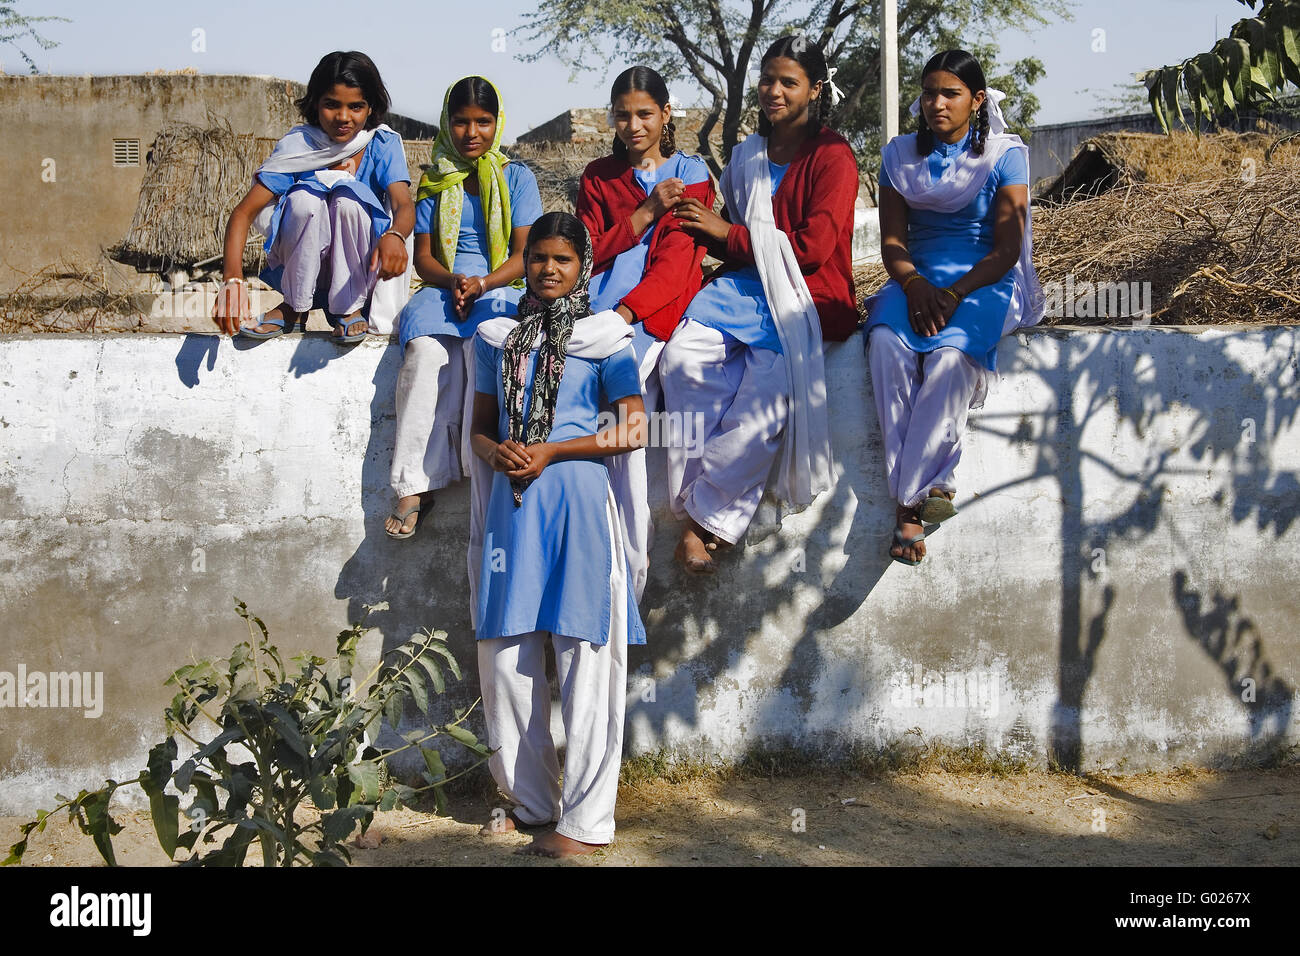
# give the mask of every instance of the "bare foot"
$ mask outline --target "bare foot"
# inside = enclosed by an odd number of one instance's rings
[[[716,565],[709,553],[702,531],[695,522],[689,522],[684,528],[675,552],[675,558],[689,572],[695,574],[713,574],[716,570]]]
[[[515,852],[521,855],[534,855],[557,859],[592,854],[604,848],[606,844],[591,844],[580,842],[551,831],[537,836],[532,843]]]
[[[274,318],[284,320],[284,331],[290,331],[306,318],[307,312],[297,312],[288,308],[283,302],[265,313],[264,319]],[[259,333],[268,333],[276,331],[279,327],[265,322],[248,328]]]
[[[380,829],[372,826],[363,834],[358,835],[353,842],[354,846],[361,849],[373,849],[378,847],[384,841],[385,837]]]
[[[915,509],[904,507],[900,505],[896,508],[897,520],[897,526],[901,532],[904,539],[912,538],[921,533],[925,530]],[[905,547],[895,540],[889,551],[891,556],[901,558],[906,561],[919,561],[927,554],[923,539]]]
[[[432,506],[432,496],[428,493],[404,496],[399,498],[395,504],[392,512],[385,520],[385,530],[390,534],[399,534],[406,535],[413,531],[420,517],[420,513]],[[398,520],[401,515],[405,515],[405,520]]]

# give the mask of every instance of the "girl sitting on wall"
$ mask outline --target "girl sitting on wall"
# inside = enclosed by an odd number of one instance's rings
[[[231,214],[224,241],[224,284],[217,301],[213,320],[224,333],[258,339],[272,338],[305,321],[310,309],[323,306],[339,344],[352,344],[365,337],[369,321],[361,312],[379,280],[404,281],[408,264],[407,241],[414,224],[414,209],[409,190],[410,178],[400,136],[382,122],[389,106],[390,98],[374,63],[363,52],[330,52],[313,70],[305,96],[296,103],[305,123],[295,127],[277,143],[271,156],[258,170],[253,185]],[[266,237],[267,269],[261,277],[284,296],[284,301],[250,323],[250,301],[242,272],[243,252],[252,226]]]
[[[522,294],[523,250],[529,228],[543,211],[535,176],[524,164],[510,160],[500,149],[505,116],[496,86],[481,76],[467,76],[447,89],[431,165],[419,184],[415,233],[415,268],[423,283],[398,317],[399,338],[405,354],[396,389],[397,428],[390,480],[397,501],[385,524],[386,533],[397,539],[413,536],[421,509],[430,507],[433,492],[468,474],[468,430],[461,423],[473,408],[467,384],[467,361],[472,359],[467,347],[481,321],[513,311]]]
[[[610,119],[615,131],[613,154],[588,164],[580,182],[576,213],[591,234],[595,262],[590,295],[592,310],[614,309],[635,331],[633,347],[637,357],[644,401],[650,414],[659,410],[661,395],[657,362],[665,344],[680,323],[684,310],[699,289],[705,251],[670,213],[683,199],[692,199],[711,210],[714,202],[713,184],[704,160],[677,150],[668,89],[661,75],[648,67],[636,66],[621,73],[611,89]],[[638,502],[632,561],[637,593],[643,589],[647,569],[650,523],[644,449],[610,460],[611,480],[628,485],[629,496]],[[693,437],[685,430],[679,435],[668,435],[665,441],[686,441]]]
[[[851,270],[851,242],[858,183],[857,163],[848,141],[823,123],[835,88],[820,48],[804,35],[778,39],[763,56],[757,94],[762,112],[758,130],[735,149],[720,181],[728,218],[724,219],[696,199],[683,199],[672,211],[684,228],[724,260],[724,271],[696,294],[659,363],[666,407],[671,417],[704,415],[703,450],[668,447],[671,508],[684,522],[676,557],[692,573],[712,573],[716,568],[709,551],[736,543],[748,528],[771,476],[776,497],[803,506],[832,485],[822,339],[843,340],[856,329],[858,319]]]
[[[868,350],[874,397],[883,433],[888,487],[897,504],[897,525],[890,554],[894,560],[915,567],[926,554],[924,538],[956,511],[952,502],[968,409],[983,404],[988,373],[996,370],[997,341],[1007,332],[1040,321],[1045,304],[1033,265],[1028,186],[1028,149],[1019,137],[1008,133],[999,103],[1005,94],[988,88],[979,62],[966,51],[950,50],[935,55],[922,70],[922,93],[910,110],[920,117],[920,131],[893,138],[883,149],[879,207],[883,262],[891,278],[868,302]]]

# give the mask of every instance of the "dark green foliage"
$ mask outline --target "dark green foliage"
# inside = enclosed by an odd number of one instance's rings
[[[1167,133],[1176,122],[1199,133],[1203,124],[1214,125],[1222,115],[1267,103],[1276,104],[1275,94],[1290,85],[1300,85],[1300,0],[1238,0],[1258,15],[1236,22],[1226,38],[1220,39],[1209,52],[1201,53],[1175,64],[1144,72],[1137,77],[1146,85],[1151,109]],[[1191,122],[1184,113],[1184,104],[1191,110]]]
[[[406,733],[407,744],[388,752],[367,745],[377,735],[381,718],[396,728],[408,701],[428,718],[432,702],[445,688],[444,667],[459,681],[461,673],[442,632],[424,631],[397,648],[357,684],[366,686],[365,695],[354,695],[352,671],[360,638],[368,629],[362,621],[339,633],[335,658],[304,655],[293,659],[299,673],[290,676],[262,621],[237,600],[236,609],[248,624],[250,639],[237,645],[226,659],[201,661],[176,670],[166,682],[178,689],[164,715],[169,736],[150,750],[146,769],[130,782],[106,781],[105,786],[70,798],[58,795],[59,805],[24,825],[3,866],[21,862],[31,831],[42,832],[50,815],[64,808],[109,864],[115,865],[111,837],[122,829],[109,814],[109,800],[119,787],[137,783],[147,795],[159,844],[173,860],[178,849],[186,850],[186,865],[240,866],[254,839],[260,843],[263,866],[344,865],[351,861],[345,842],[358,828],[364,834],[376,811],[391,810],[431,792],[439,813],[445,809],[444,785],[450,780],[439,752],[425,745],[441,735],[476,754],[476,767],[492,753],[463,724],[472,707],[444,726]],[[386,757],[414,747],[424,756],[426,786],[417,788],[386,782],[383,768]],[[195,750],[177,766],[179,736]],[[320,814],[295,814],[309,802]]]

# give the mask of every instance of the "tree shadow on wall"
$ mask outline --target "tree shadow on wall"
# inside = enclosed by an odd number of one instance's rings
[[[1123,565],[1147,550],[1172,552],[1182,580],[1174,594],[1214,586],[1215,566],[1205,560],[1201,525],[1221,530],[1225,512],[1231,523],[1276,538],[1288,532],[1300,511],[1300,482],[1275,440],[1295,425],[1300,402],[1294,332],[1275,333],[1265,349],[1259,339],[1134,329],[1067,334],[1055,329],[1027,333],[1005,371],[1028,380],[1035,407],[1014,414],[973,414],[970,429],[1028,449],[1032,457],[1020,477],[981,493],[981,500],[1033,483],[1047,483],[1053,516],[1060,515],[1056,687],[1046,750],[1053,766],[1078,773],[1084,766],[1083,714],[1103,644],[1127,637],[1134,618],[1118,609],[1132,607],[1150,581]],[[827,675],[826,633],[855,614],[889,567],[886,551],[892,519],[881,478],[850,466],[826,497],[826,515],[849,515],[847,529],[821,522],[800,542],[783,533],[745,550],[745,568],[723,564],[716,578],[693,582],[677,572],[670,553],[676,527],[660,528],[644,604],[651,645],[633,652],[629,716],[660,737],[693,735],[699,751],[711,749],[702,712],[725,701],[748,740],[796,739],[813,703],[817,674],[843,686],[832,706],[847,721],[888,699],[862,666]],[[1259,715],[1252,718],[1252,747],[1272,747],[1285,736],[1287,686],[1272,669],[1255,669]],[[792,633],[781,643],[760,638],[764,619],[793,622]],[[1218,650],[1201,638],[1207,625],[1183,614],[1188,633],[1222,667]],[[1151,336],[1178,335],[1173,348],[1151,349]],[[651,685],[655,695],[652,706],[639,706],[637,691]],[[867,450],[840,446],[834,450],[841,463]],[[791,554],[802,547],[803,576],[791,570]],[[1213,589],[1228,603],[1242,599],[1224,597],[1227,578]],[[1256,635],[1258,660],[1266,660],[1262,639]]]
[[[1047,478],[1057,483],[1061,504],[1061,608],[1058,626],[1058,689],[1048,749],[1055,765],[1077,773],[1083,760],[1082,712],[1086,689],[1107,631],[1106,620],[1125,581],[1105,561],[1113,544],[1163,549],[1171,544],[1185,566],[1197,564],[1196,536],[1182,530],[1216,522],[1226,501],[1233,525],[1253,525],[1261,533],[1281,537],[1300,515],[1300,481],[1274,452],[1276,436],[1294,425],[1300,402],[1296,373],[1297,336],[1290,329],[1275,338],[1262,367],[1226,334],[1116,330],[1092,333],[1037,332],[1024,336],[1028,347],[1017,350],[1011,372],[1054,384],[1055,410],[1036,413],[1034,473],[989,493],[1026,481]],[[1203,637],[1207,624],[1187,610],[1188,581],[1199,571],[1184,566],[1175,575],[1175,590],[1189,634],[1219,663],[1219,654]],[[1109,514],[1119,496],[1100,501],[1086,496],[1085,471],[1096,469],[1123,485],[1128,502]],[[1125,472],[1104,449],[1126,439],[1116,432],[1127,428],[1145,451],[1142,466]],[[1162,416],[1176,405],[1190,415],[1173,435],[1156,434]],[[1178,348],[1161,350],[1158,363],[1145,345],[1151,335],[1179,335]],[[1196,479],[1207,482],[1203,500],[1180,499]],[[1240,598],[1227,598],[1216,588],[1216,598],[1235,608]],[[1043,348],[1048,335],[1059,339],[1059,350]],[[1286,728],[1273,723],[1273,734],[1278,740]],[[1165,526],[1172,542],[1160,539]]]
[[[1248,716],[1249,746],[1247,752],[1222,755],[1226,762],[1268,765],[1279,761],[1287,753],[1286,734],[1292,719],[1294,688],[1278,675],[1266,653],[1255,622],[1243,613],[1239,596],[1227,597],[1217,588],[1207,602],[1203,595],[1189,586],[1187,574],[1180,569],[1173,577],[1173,596],[1183,618],[1188,637],[1196,642],[1222,672],[1227,692],[1241,702]]]

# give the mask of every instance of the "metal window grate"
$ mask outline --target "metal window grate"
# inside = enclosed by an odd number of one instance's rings
[[[115,139],[113,145],[113,166],[118,167],[136,167],[140,165],[140,141],[136,139]]]

